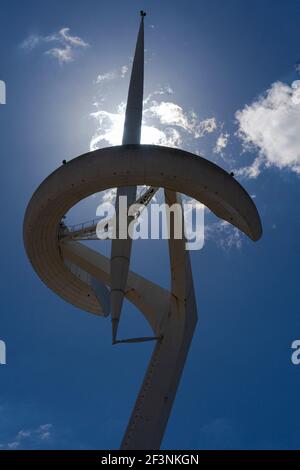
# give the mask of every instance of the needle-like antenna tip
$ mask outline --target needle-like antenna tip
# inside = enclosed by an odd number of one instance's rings
[[[145,13],[142,9],[140,12],[141,17],[145,17],[146,15],[146,11]]]

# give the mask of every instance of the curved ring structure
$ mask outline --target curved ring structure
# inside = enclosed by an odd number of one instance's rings
[[[68,210],[82,199],[90,195],[112,187],[142,185],[161,187],[190,196],[204,204],[218,216],[234,225],[254,240],[258,240],[262,232],[260,219],[256,208],[251,198],[236,180],[221,168],[201,157],[176,149],[150,145],[128,145],[102,149],[77,157],[55,171],[44,180],[33,195],[26,211],[24,223],[24,240],[27,253],[34,268],[45,284],[67,301],[82,309],[99,315],[103,314],[93,291],[89,285],[78,278],[67,268],[62,257],[58,234],[62,217]]]

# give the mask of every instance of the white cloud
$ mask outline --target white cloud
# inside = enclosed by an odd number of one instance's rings
[[[123,128],[124,124],[124,111],[123,107],[119,107],[117,113],[111,113],[104,110],[100,110],[90,114],[97,121],[97,127],[95,135],[92,138],[90,144],[90,150],[92,151],[107,145],[113,146],[114,145],[120,145],[122,141]],[[179,132],[175,128],[169,127],[165,127],[164,129],[160,129],[152,125],[142,124],[141,142],[144,144],[150,144],[177,147],[181,144],[181,137]]]
[[[254,159],[254,161],[248,166],[236,169],[234,171],[235,176],[238,177],[238,176],[247,178],[252,179],[253,179],[257,178],[260,174],[265,163],[265,159],[263,156],[259,156]]]
[[[37,35],[31,34],[25,39],[23,41],[20,45],[21,48],[27,50],[31,50],[38,46],[41,40],[41,37]]]
[[[173,89],[169,86],[164,86],[166,87],[161,87],[157,90],[156,90],[149,95],[148,96],[145,101],[147,102],[151,100],[155,95],[173,95],[174,93]]]
[[[52,428],[52,424],[48,424],[50,423],[46,424],[40,425],[36,432],[37,432],[38,435],[40,439],[44,441],[49,439],[51,436]]]
[[[215,242],[218,247],[226,251],[233,248],[236,249],[241,249],[242,247],[243,234],[235,227],[226,221],[220,219],[215,222],[205,224],[205,241],[210,240]]]
[[[222,155],[225,148],[227,147],[230,135],[228,133],[224,133],[222,132],[219,136],[216,142],[215,146],[213,150],[214,153],[220,154]]]
[[[90,150],[92,151],[104,146],[111,145],[119,145],[122,140],[122,133],[124,122],[124,113],[120,107],[116,113],[111,113],[105,110],[101,110],[91,113],[91,117],[96,120],[97,126],[96,133],[92,138],[90,142]]]
[[[46,424],[43,424],[34,429],[20,430],[15,437],[15,438],[8,442],[0,444],[1,449],[17,449],[24,448],[22,449],[31,448],[39,448],[42,442],[44,442],[50,439],[52,435],[53,426],[49,423]]]
[[[86,42],[81,38],[77,36],[73,36],[69,34],[70,28],[63,28],[59,31],[59,35],[67,42],[74,46],[81,47],[87,47],[88,45],[88,43]]]
[[[121,78],[125,78],[123,77],[127,74],[129,67],[127,65],[123,65],[121,68]]]
[[[117,74],[114,72],[108,72],[106,73],[97,75],[96,83],[99,83],[103,81],[110,80],[117,78]]]
[[[164,102],[150,101],[148,96],[144,102],[143,123],[141,137],[142,144],[150,144],[177,147],[181,146],[184,140],[189,136],[193,139],[198,139],[206,134],[213,132],[217,126],[215,118],[209,118],[201,121],[194,112],[185,112],[180,106],[173,102]],[[91,113],[91,117],[96,120],[97,126],[96,131],[90,142],[90,150],[92,151],[104,146],[110,145],[120,145],[122,138],[125,110],[125,105],[123,102],[118,108],[116,113],[109,112],[105,110],[101,109],[95,112]],[[95,106],[100,106],[97,102]],[[165,93],[169,93],[168,89]]]
[[[195,112],[184,112],[183,108],[173,102],[164,102],[166,101],[159,102],[153,101],[149,108],[144,110],[144,115],[150,117],[158,119],[162,125],[175,126],[183,129],[193,135],[194,138],[199,138],[208,133],[212,132],[217,128],[217,124],[215,118],[209,118],[200,122]]]
[[[13,450],[17,449],[19,447],[20,443],[19,441],[14,441],[7,444],[8,449]]]
[[[124,78],[127,73],[129,68],[127,65],[123,65],[120,69],[114,71],[108,72],[101,74],[98,75],[96,79],[96,83],[98,84],[102,82],[109,81],[119,78]]]
[[[57,43],[57,46],[43,52],[47,55],[49,55],[58,60],[59,64],[67,63],[73,61],[75,54],[75,50],[79,48],[84,48],[88,47],[88,43],[81,38],[77,36],[72,36],[70,33],[70,28],[65,27],[56,32],[49,35],[44,36],[33,34],[29,35],[21,44],[20,47],[25,50],[31,51],[37,47],[47,44],[52,43]]]
[[[272,166],[282,169],[288,169],[296,173],[300,174],[300,80],[296,80],[290,85],[280,82],[275,82],[266,93],[250,105],[245,106],[243,110],[237,112],[236,116],[239,126],[238,135],[242,140],[243,144],[246,149],[256,149],[258,152],[258,156],[250,166],[237,170],[237,173],[249,177],[256,178],[260,173],[262,168]]]
[[[45,52],[45,54],[51,55],[52,57],[57,59],[59,63],[60,64],[67,63],[73,61],[74,59],[73,55],[73,51],[71,47],[67,45],[66,47],[62,48],[53,48]]]
[[[171,127],[167,127],[162,130],[154,126],[149,126],[145,125],[142,127],[141,138],[141,142],[144,144],[149,144],[166,146],[173,147],[179,147],[182,141],[180,133],[175,129]]]

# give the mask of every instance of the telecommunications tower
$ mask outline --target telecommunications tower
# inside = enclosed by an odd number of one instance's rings
[[[68,302],[83,310],[97,315],[112,318],[112,344],[154,340],[155,346],[121,445],[121,449],[159,450],[197,322],[197,312],[189,252],[185,248],[185,240],[174,237],[174,228],[180,216],[175,214],[173,219],[168,224],[171,287],[169,291],[131,271],[130,262],[132,242],[130,238],[113,240],[110,259],[83,244],[79,240],[96,239],[96,222],[70,227],[65,226],[64,215],[83,198],[117,186],[116,212],[119,213],[119,196],[127,196],[128,206],[137,201],[147,205],[158,189],[163,187],[166,203],[170,206],[181,201],[180,194],[184,194],[204,204],[216,215],[239,229],[255,242],[261,237],[262,229],[259,215],[252,199],[232,175],[202,157],[178,149],[160,146],[140,144],[143,103],[144,59],[144,23],[145,13],[141,11],[141,19],[129,86],[122,145],[96,150],[72,159],[57,169],[44,180],[33,195],[27,208],[24,221],[24,241],[28,257],[33,267],[43,282],[58,295]],[[118,339],[118,325],[124,298],[136,306],[144,316],[153,331],[153,336],[144,338]],[[141,198],[137,198],[137,185],[143,185],[148,188]]]

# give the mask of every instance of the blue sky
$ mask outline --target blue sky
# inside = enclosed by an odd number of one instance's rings
[[[141,8],[147,11],[145,35],[146,58],[145,71],[145,140],[171,144],[203,155],[228,170],[234,170],[238,179],[255,199],[264,227],[263,239],[254,244],[206,212],[207,236],[203,250],[191,253],[199,316],[198,326],[163,443],[165,449],[262,449],[298,449],[300,367],[291,364],[291,343],[300,337],[298,301],[299,280],[298,215],[300,159],[300,101],[297,65],[300,60],[299,39],[300,3],[293,1],[263,0],[191,1],[187,3],[176,1],[55,1],[47,2],[10,0],[1,2],[0,78],[7,85],[7,104],[0,107],[2,182],[1,304],[0,337],[7,344],[7,365],[0,367],[0,448],[118,448],[152,349],[152,344],[111,347],[110,321],[83,312],[64,302],[40,281],[27,260],[22,241],[23,216],[30,197],[41,181],[62,162],[88,151],[93,146],[118,144],[123,103],[126,99],[131,64]],[[169,270],[166,243],[137,241],[134,248],[132,268],[167,287]],[[121,327],[124,337],[149,332],[139,313],[126,302]],[[74,223],[94,217],[98,196],[70,215]]]

